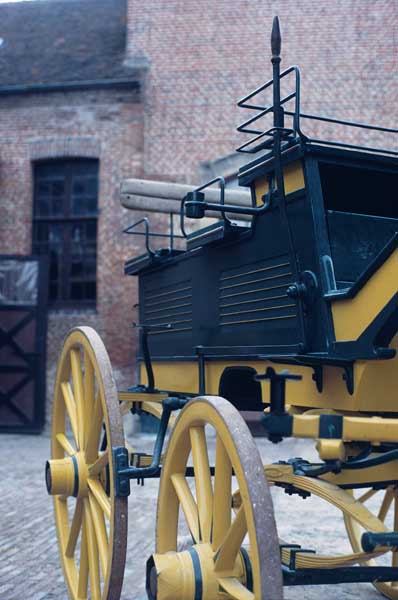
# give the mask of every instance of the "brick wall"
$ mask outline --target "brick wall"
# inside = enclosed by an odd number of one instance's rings
[[[52,311],[49,316],[48,359],[51,383],[56,358],[64,335],[72,325],[84,323],[94,326],[104,338],[117,374],[126,382],[131,382],[134,375],[135,334],[127,325],[135,319],[136,281],[123,276],[123,261],[143,248],[130,237],[120,235],[121,229],[134,220],[134,214],[119,208],[118,183],[127,176],[193,182],[200,178],[198,164],[231,153],[245,138],[234,129],[246,116],[236,108],[236,101],[271,76],[269,39],[273,14],[280,14],[283,39],[283,66],[299,64],[303,75],[303,110],[391,125],[396,109],[397,72],[397,6],[395,0],[301,0],[200,0],[146,0],[128,0],[128,31],[126,63],[136,62],[137,57],[147,57],[150,66],[142,105],[133,92],[113,90],[23,95],[0,98],[0,252],[26,254],[31,252],[32,184],[32,160],[72,156],[95,157],[100,160],[100,176],[98,246],[98,302],[96,311]],[[151,215],[151,222],[163,227],[164,217]]]
[[[118,194],[120,181],[127,176],[142,176],[142,147],[143,143],[142,105],[132,91],[108,91],[55,93],[0,97],[0,253],[30,254],[32,250],[32,168],[33,160],[70,157],[94,157],[99,159],[99,197],[97,291],[97,310],[50,310],[48,342],[49,387],[51,388],[55,362],[65,335],[71,327],[80,324],[89,324],[96,328],[103,337],[118,375],[132,383],[135,333],[128,326],[135,318],[133,305],[136,301],[136,287],[134,278],[126,278],[123,273],[123,264],[126,258],[137,252],[132,239],[121,235],[121,229],[131,222],[133,216],[120,207]]]
[[[272,76],[269,41],[273,15],[278,14],[281,20],[283,67],[298,64],[302,71],[302,110],[389,125],[395,120],[398,87],[397,34],[398,10],[396,0],[301,0],[184,0],[152,1],[129,0],[129,9],[127,50],[130,58],[137,54],[145,53],[151,64],[147,87],[145,115],[145,169],[149,176],[191,181],[197,177],[197,162],[214,159],[231,152],[245,139],[234,128],[247,116],[234,105],[238,99]],[[354,133],[348,139],[365,142],[369,135]],[[324,126],[323,137],[329,137],[338,132]]]

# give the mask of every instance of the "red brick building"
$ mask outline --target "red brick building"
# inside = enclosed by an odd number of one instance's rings
[[[280,14],[283,39],[283,65],[298,64],[303,73],[302,106],[304,111],[391,125],[397,114],[397,5],[395,0],[362,1],[352,0],[304,0],[299,3],[288,0],[167,0],[40,0],[0,5],[0,253],[25,255],[40,251],[52,253],[49,299],[48,357],[51,368],[65,334],[74,324],[91,324],[103,336],[117,372],[133,382],[135,335],[129,325],[135,318],[135,281],[123,276],[123,261],[138,250],[129,237],[121,235],[121,229],[135,219],[120,208],[118,194],[119,181],[129,176],[194,183],[225,164],[215,160],[230,154],[242,140],[235,127],[244,117],[236,107],[236,100],[271,76],[269,38],[273,14]],[[321,135],[336,134],[325,127]],[[354,131],[348,139],[361,140]]]

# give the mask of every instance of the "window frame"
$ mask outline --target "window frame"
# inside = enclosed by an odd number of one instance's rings
[[[33,192],[32,215],[32,249],[34,253],[49,256],[49,270],[51,266],[49,241],[45,242],[38,242],[37,235],[40,224],[60,224],[62,232],[62,242],[60,246],[62,253],[62,259],[57,263],[60,270],[57,280],[58,284],[58,298],[50,298],[50,287],[51,281],[49,272],[49,284],[48,303],[50,308],[57,309],[95,309],[97,301],[98,237],[98,218],[99,212],[98,208],[99,188],[99,160],[85,157],[68,157],[70,158],[52,159],[35,161],[32,166]],[[71,276],[71,269],[73,262],[73,254],[71,248],[73,241],[73,224],[91,223],[95,226],[95,273],[93,281],[95,288],[94,299],[76,299],[71,297],[71,287],[73,283],[85,283],[84,275],[79,278]],[[38,214],[39,197],[37,188],[40,181],[40,176],[38,172],[40,168],[53,166],[56,170],[64,168],[63,179],[65,183],[65,190],[62,205],[62,214],[56,215],[42,215]],[[96,176],[97,183],[96,198],[96,208],[88,214],[73,214],[73,200],[72,189],[74,165],[94,167],[93,172]],[[47,250],[43,251],[40,246],[47,244]],[[55,173],[52,181],[58,177]]]

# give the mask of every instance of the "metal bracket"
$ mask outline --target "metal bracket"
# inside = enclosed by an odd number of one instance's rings
[[[161,468],[160,465],[161,456],[171,413],[176,410],[182,409],[188,401],[188,399],[169,397],[163,401],[162,405],[163,409],[155,442],[151,465],[143,467],[129,466],[128,452],[125,447],[116,447],[112,449],[115,466],[115,496],[125,497],[130,494],[130,479],[135,479],[142,483],[145,478],[159,477]]]
[[[322,394],[323,388],[323,366],[321,365],[313,365],[313,371],[312,378],[316,385],[317,391]]]
[[[301,380],[303,376],[283,371],[279,374],[271,367],[267,367],[265,374],[256,374],[254,377],[255,381],[270,380],[270,413],[263,415],[262,422],[268,433],[268,439],[274,443],[279,443],[285,436],[291,436],[292,416],[287,413],[285,409],[285,402],[286,380]]]
[[[171,329],[171,324],[161,325],[153,325],[141,324],[133,322],[133,327],[141,330],[141,346],[143,354],[145,367],[147,375],[148,384],[145,391],[153,393],[155,390],[155,383],[151,357],[148,340],[148,335],[151,330],[166,330]]]
[[[300,546],[301,545],[291,544],[282,544],[284,545],[280,545],[280,549],[286,548],[290,550],[290,553],[289,568],[291,571],[295,571],[296,567],[296,555],[297,553],[301,553],[316,554],[316,551],[311,549],[305,549]]]
[[[316,276],[312,271],[307,270],[299,274],[299,280],[288,287],[286,291],[287,296],[294,299],[301,297],[306,307],[311,306],[314,302],[316,298],[316,293],[318,288],[318,284]]]
[[[353,396],[355,384],[354,383],[354,368],[352,362],[351,364],[343,366],[344,371],[343,376],[343,380],[345,381],[348,393]]]
[[[303,499],[305,499],[311,496],[311,492],[298,488],[292,484],[288,483],[280,482],[275,481],[274,485],[283,489],[286,494],[290,496],[294,495],[298,495],[299,496]]]
[[[194,349],[198,357],[198,368],[199,390],[199,394],[201,395],[206,393],[206,385],[205,362],[205,352],[202,346],[198,346]]]
[[[128,467],[128,452],[125,446],[121,446],[112,448],[112,451],[115,468],[115,497],[128,497],[130,494],[130,481],[128,476],[122,474]]]

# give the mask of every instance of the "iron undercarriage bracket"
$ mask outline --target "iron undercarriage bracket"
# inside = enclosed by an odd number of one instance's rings
[[[331,461],[320,463],[312,463],[304,459],[298,457],[290,459],[287,461],[280,461],[274,464],[291,465],[294,475],[310,477],[316,478],[327,473],[340,473],[341,471],[367,469],[379,466],[398,460],[398,449],[394,449],[386,451],[374,456],[369,456],[372,450],[369,446],[362,455],[345,462],[335,461]],[[291,493],[297,493],[293,486]],[[280,483],[276,481],[276,486]],[[288,487],[287,493],[290,493]]]
[[[130,495],[130,479],[135,479],[142,482],[145,478],[157,477],[160,472],[160,463],[164,442],[171,413],[176,410],[182,409],[188,401],[188,399],[169,397],[162,402],[163,411],[161,416],[153,453],[151,465],[143,467],[129,466],[129,457],[127,448],[124,446],[119,446],[112,448],[112,452],[115,466],[115,471],[114,480],[116,497],[126,497]]]
[[[140,341],[141,347],[143,353],[144,361],[147,377],[148,385],[141,388],[146,391],[152,393],[156,391],[155,388],[155,382],[150,351],[149,349],[148,336],[151,330],[164,331],[172,328],[170,324],[153,325],[133,323],[133,327],[141,329],[141,337]]]
[[[284,586],[307,585],[337,584],[342,583],[368,583],[377,581],[382,582],[398,581],[398,567],[381,567],[376,566],[368,567],[360,566],[346,567],[326,568],[291,569],[286,565],[282,565],[283,582]]]
[[[281,555],[283,549],[289,549],[289,565],[282,563],[282,568],[283,582],[284,586],[305,585],[316,585],[346,583],[368,583],[376,581],[398,581],[398,567],[389,567],[377,566],[367,567],[359,566],[324,568],[296,568],[296,560],[297,554],[317,554],[314,550],[305,549],[297,544],[280,544]]]

